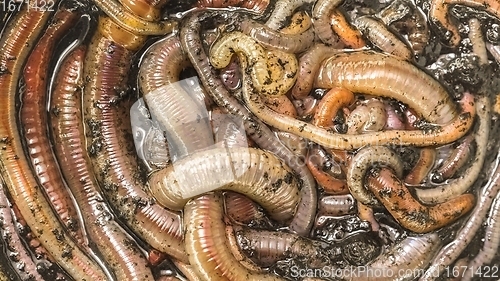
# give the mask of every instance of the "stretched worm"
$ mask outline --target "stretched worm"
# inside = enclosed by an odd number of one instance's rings
[[[47,121],[46,109],[47,69],[49,63],[51,52],[55,44],[74,24],[78,17],[78,13],[63,9],[56,13],[53,20],[29,56],[23,74],[25,84],[24,91],[22,91],[20,114],[21,122],[30,160],[36,176],[58,217],[65,226],[71,237],[81,245],[84,245],[84,237],[80,223],[80,218],[70,194],[66,188],[53,153],[46,125]],[[84,247],[85,252],[90,250]]]
[[[487,220],[485,231],[483,248],[479,252],[473,259],[469,261],[468,266],[471,270],[476,270],[482,266],[490,264],[497,253],[500,243],[500,195],[497,194],[491,206],[489,214]],[[464,279],[461,280],[467,281],[471,279],[472,274],[465,274]]]
[[[28,160],[24,154],[16,119],[16,89],[23,65],[35,41],[51,14],[45,11],[29,10],[23,9],[16,16],[0,41],[2,48],[0,52],[0,68],[5,70],[0,76],[0,98],[2,102],[0,108],[0,118],[5,121],[0,123],[0,171],[12,197],[19,210],[36,237],[62,268],[72,276],[77,276],[91,280],[105,280],[106,277],[101,269],[81,251],[73,241],[64,235],[64,229],[56,217],[49,204],[42,193],[41,189],[31,171]]]
[[[364,205],[371,206],[377,206],[379,203],[374,195],[364,187],[365,178],[368,172],[373,168],[380,165],[387,166],[394,170],[397,176],[401,179],[403,172],[403,166],[401,160],[393,150],[383,146],[367,146],[367,147],[360,149],[352,159],[347,169],[347,175],[346,175],[348,187],[353,197]]]
[[[414,166],[411,170],[406,176],[404,180],[405,183],[411,185],[417,185],[421,183],[426,177],[432,168],[436,159],[436,150],[433,148],[421,148],[419,154],[419,158]]]
[[[187,19],[181,31],[181,43],[187,52],[193,66],[199,74],[202,82],[212,99],[220,106],[224,108],[231,114],[242,117],[247,135],[263,149],[269,150],[282,159],[289,166],[290,166],[299,177],[302,183],[302,188],[300,192],[300,203],[297,209],[296,215],[289,226],[290,230],[302,235],[307,235],[311,228],[314,220],[316,209],[317,192],[314,179],[305,165],[303,160],[292,152],[280,141],[275,136],[269,128],[257,119],[227,91],[222,82],[217,77],[215,71],[210,65],[209,60],[202,46],[200,36],[201,22],[207,18],[218,16],[216,12],[194,13]]]
[[[168,167],[151,175],[149,179],[149,185],[151,192],[160,204],[174,210],[181,210],[189,199],[202,193],[218,189],[225,189],[234,191],[244,194],[258,203],[271,214],[273,218],[281,222],[289,220],[295,213],[299,199],[298,183],[290,169],[286,166],[273,154],[253,148],[216,148],[195,153],[180,160]],[[196,178],[191,175],[198,175]]]
[[[255,262],[260,265],[266,267],[273,265],[278,261],[290,258],[305,260],[308,267],[317,268],[330,264],[332,260],[340,258],[341,253],[338,247],[334,250],[324,250],[329,246],[324,242],[308,239],[295,234],[273,231],[249,229],[243,229],[236,233],[239,247]]]
[[[273,30],[278,30],[285,26],[286,18],[291,16],[294,10],[301,6],[308,4],[312,4],[315,0],[278,0],[275,4],[274,8],[265,25]]]
[[[177,28],[177,22],[171,21],[151,22],[143,19],[137,16],[125,9],[120,4],[117,0],[96,0],[94,2],[98,8],[100,8],[104,13],[115,21],[118,25],[127,30],[135,34],[140,35],[162,35],[167,34],[171,32]]]
[[[121,4],[129,10],[134,14],[148,21],[153,21],[157,20],[160,16],[160,9],[162,5],[166,2],[166,0],[154,1],[157,3],[152,3],[152,1],[144,0],[119,0]]]
[[[331,194],[344,194],[348,193],[347,185],[345,181],[339,177],[343,172],[337,163],[327,158],[329,158],[324,150],[317,146],[314,146],[309,149],[308,155],[306,161],[307,166],[318,183],[322,187],[326,193]],[[336,165],[337,171],[334,173],[331,172],[332,168]],[[324,165],[328,163],[331,166]]]
[[[338,36],[340,40],[345,45],[353,49],[358,49],[364,47],[366,44],[359,30],[358,30],[351,25],[340,11],[334,9],[330,16],[330,25],[332,29]]]
[[[259,90],[263,95],[272,96],[278,96],[283,95],[292,87],[296,80],[298,64],[296,57],[294,55],[278,51],[271,52],[267,52],[255,41],[251,37],[239,32],[232,32],[225,35],[217,41],[210,49],[210,62],[216,68],[222,68],[226,66],[230,63],[231,56],[236,53],[241,61],[248,61],[247,63],[251,65],[251,75],[253,82],[253,86]]]
[[[215,193],[209,193],[188,202],[184,208],[185,238],[186,250],[188,254],[190,263],[197,274],[202,280],[264,280],[268,281],[275,280],[285,280],[267,273],[255,273],[248,270],[239,262],[231,252],[228,243],[226,239],[225,230],[226,225],[223,221],[223,200],[219,194]]]
[[[400,20],[408,15],[411,11],[410,6],[415,6],[411,0],[394,0],[390,4],[375,15],[375,17],[379,18],[384,24],[388,26],[394,22]]]
[[[475,196],[471,194],[463,194],[438,205],[428,206],[423,205],[415,199],[404,185],[392,171],[386,168],[382,168],[381,170],[369,175],[366,182],[368,188],[374,195],[386,208],[401,226],[411,231],[418,233],[426,233],[443,227],[455,221],[470,211],[473,207],[475,203]]]
[[[475,140],[477,148],[476,154],[471,165],[457,178],[448,184],[430,189],[424,189],[416,188],[415,191],[416,195],[420,201],[431,204],[444,202],[463,193],[471,187],[481,173],[487,152],[486,152],[488,143],[491,120],[490,114],[491,110],[491,105],[488,97],[479,97],[477,100],[476,111],[478,112],[479,120],[479,126],[475,135]]]
[[[384,128],[386,124],[387,116],[385,109],[385,104],[380,101],[376,99],[370,99],[365,101],[356,107],[348,116],[345,123],[348,127],[347,134],[353,134],[360,133],[362,134],[368,132],[380,131]]]
[[[318,216],[324,215],[333,216],[342,216],[354,213],[356,209],[355,199],[349,194],[346,195],[333,195],[323,196],[318,202]]]
[[[15,271],[23,281],[28,280],[43,280],[42,276],[37,272],[37,267],[30,254],[25,248],[21,238],[16,230],[16,226],[11,213],[10,207],[11,205],[7,198],[6,187],[1,175],[0,177],[0,219],[1,223],[0,230],[1,236],[8,250],[7,255],[16,257],[11,262],[13,263]],[[4,269],[2,265],[0,272],[3,273]],[[14,278],[4,279],[0,278],[0,280],[10,280]]]
[[[450,155],[442,164],[437,170],[433,172],[432,176],[432,180],[438,183],[441,183],[450,178],[454,176],[465,164],[469,159],[471,155],[472,151],[472,143],[474,140],[474,135],[469,135],[465,137],[451,153]]]
[[[338,87],[334,87],[321,99],[316,109],[312,123],[317,126],[325,128],[330,128],[334,126],[334,122],[333,121],[337,115],[340,109],[349,105],[354,102],[354,94],[350,91],[343,88]]]
[[[248,35],[265,47],[271,50],[277,50],[289,53],[300,53],[308,49],[314,43],[314,31],[312,27],[309,28],[303,32],[291,34],[273,30],[265,25],[250,19],[246,19],[241,22],[241,28],[242,32]]]
[[[338,35],[333,31],[330,19],[330,14],[343,2],[340,0],[318,0],[314,5],[313,9],[312,14],[314,29],[316,34],[321,40],[324,43],[335,48],[340,48],[342,45]]]
[[[83,62],[85,54],[85,48],[80,47],[70,54],[63,64],[57,78],[57,84],[54,88],[51,107],[57,109],[58,114],[51,117],[51,122],[55,142],[59,144],[55,149],[56,155],[61,164],[61,169],[75,198],[79,203],[84,219],[90,240],[95,245],[118,280],[153,280],[152,271],[146,266],[147,262],[134,241],[129,238],[115,220],[113,213],[105,203],[98,184],[92,172],[91,162],[85,150],[85,134],[81,117],[81,90],[83,71]]]
[[[196,2],[196,6],[201,7],[221,8],[234,7],[240,7],[248,9],[258,13],[263,13],[266,9],[269,4],[269,0],[244,0],[246,1],[240,0],[199,0]]]
[[[363,16],[355,19],[355,25],[372,44],[379,49],[385,52],[409,61],[413,60],[413,53],[410,47],[393,33],[387,29],[387,27],[380,21],[374,18],[367,16]]]
[[[189,154],[200,150],[205,149],[214,144],[212,132],[208,120],[208,113],[206,107],[198,104],[192,94],[183,89],[181,83],[178,83],[181,70],[189,65],[189,61],[187,55],[183,50],[178,36],[172,36],[154,44],[146,54],[140,67],[139,74],[139,84],[144,95],[146,102],[153,117],[157,119],[167,134],[167,140],[171,149],[170,153],[176,157],[181,158]]]
[[[483,221],[495,197],[500,190],[500,153],[497,152],[496,158],[491,164],[491,169],[490,174],[486,176],[489,180],[478,192],[478,200],[467,221],[457,232],[454,240],[443,247],[434,257],[431,265],[420,279],[420,281],[433,280],[438,276],[460,256],[463,251],[474,238],[477,234],[478,230],[483,226]]]
[[[322,61],[331,56],[339,52],[339,51],[331,47],[321,44],[316,44],[304,53],[299,59],[299,72],[298,76],[301,77],[296,82],[292,89],[292,96],[298,99],[304,98],[309,95],[313,87],[314,81],[316,77]]]
[[[481,22],[476,18],[471,18],[469,21],[469,32],[468,36],[472,44],[472,50],[474,54],[478,56],[480,64],[484,65],[488,64],[488,58],[485,43],[482,32],[481,26]]]
[[[131,129],[128,116],[130,105],[123,93],[134,49],[127,49],[115,42],[113,38],[117,37],[126,42],[133,42],[129,46],[141,47],[140,40],[126,31],[116,26],[118,32],[109,33],[102,29],[94,35],[88,49],[84,65],[84,75],[83,114],[87,132],[88,151],[94,172],[105,196],[119,218],[124,222],[140,237],[154,248],[166,253],[182,261],[187,261],[182,242],[181,220],[179,214],[169,211],[154,203],[154,199],[143,191],[144,185],[138,170],[136,154],[133,143],[129,142],[131,134]],[[99,24],[114,24],[107,18],[100,18]]]

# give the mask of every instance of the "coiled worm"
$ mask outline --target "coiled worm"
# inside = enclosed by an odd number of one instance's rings
[[[225,189],[235,191],[248,196],[258,203],[270,213],[272,217],[281,222],[289,220],[294,214],[299,200],[298,184],[291,170],[272,154],[253,148],[216,148],[195,153],[158,172],[152,174],[148,181],[152,193],[160,204],[174,210],[178,210],[183,208],[188,199],[203,193],[217,189]],[[194,173],[198,177],[191,177]]]
[[[312,0],[277,0],[275,3],[274,8],[269,18],[265,24],[268,27],[273,30],[278,30],[283,27],[284,27],[285,23],[287,17],[291,16],[294,10],[295,10],[301,6],[315,2]]]
[[[338,48],[342,46],[342,42],[340,40],[338,35],[334,33],[330,21],[330,14],[341,4],[342,0],[318,0],[315,4],[312,12],[313,24],[316,34],[321,40],[324,43],[335,48]]]
[[[354,94],[350,91],[339,87],[335,87],[330,90],[327,93],[320,101],[315,112],[314,117],[312,123],[317,126],[325,128],[329,128],[333,127],[334,123],[333,121],[341,108],[348,106],[354,102]]]
[[[436,158],[436,150],[431,147],[428,147],[420,149],[419,154],[419,158],[412,169],[406,176],[404,182],[410,185],[417,185],[421,183],[426,177],[434,165]]]
[[[385,109],[385,104],[380,101],[376,99],[370,99],[361,103],[357,106],[351,112],[347,117],[345,123],[348,127],[347,134],[354,134],[358,133],[362,134],[367,132],[380,131],[385,127],[386,123],[387,115]]]

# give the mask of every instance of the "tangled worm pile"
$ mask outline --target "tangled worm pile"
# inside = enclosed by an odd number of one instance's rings
[[[0,280],[430,280],[454,277],[463,280],[500,278],[500,189],[499,146],[496,140],[500,110],[500,3],[494,0],[412,0],[372,1],[304,0],[250,1],[98,0],[5,1],[1,14],[0,53],[0,228],[2,253],[0,263]],[[400,274],[373,277],[367,269]]]

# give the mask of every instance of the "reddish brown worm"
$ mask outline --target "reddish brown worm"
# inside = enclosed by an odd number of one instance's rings
[[[462,140],[458,144],[453,150],[450,155],[439,167],[435,172],[434,170],[432,177],[434,182],[440,183],[454,176],[468,161],[472,153],[472,144],[474,140],[474,135],[468,135]]]
[[[47,128],[46,99],[47,78],[50,56],[55,44],[74,24],[78,17],[77,13],[63,9],[58,11],[54,16],[54,20],[52,21],[28,58],[23,74],[25,86],[22,92],[20,114],[21,122],[30,160],[37,178],[48,198],[50,203],[72,238],[80,245],[86,245],[79,216],[70,194],[65,186],[56,161],[53,155],[52,146],[50,142]],[[88,247],[84,246],[84,250],[89,251]]]
[[[463,193],[469,189],[477,179],[481,172],[482,171],[487,152],[487,148],[490,132],[491,116],[491,105],[488,97],[482,96],[477,98],[476,104],[479,120],[479,125],[474,137],[476,144],[476,154],[469,167],[458,177],[452,181],[444,185],[429,189],[417,188],[415,189],[415,193],[419,200],[425,203],[431,204],[444,202]]]
[[[383,22],[369,16],[363,16],[355,19],[355,25],[372,44],[379,49],[385,52],[396,56],[409,61],[413,60],[413,53],[410,47],[404,42],[400,39],[385,26]]]
[[[297,80],[292,89],[292,95],[297,99],[305,98],[311,91],[321,63],[323,60],[339,52],[339,51],[331,47],[321,44],[316,44],[304,53],[299,59],[299,74],[300,79]]]
[[[359,30],[358,30],[350,24],[342,13],[337,10],[333,10],[330,16],[330,25],[334,32],[338,35],[339,39],[343,42],[343,44],[353,49],[358,49],[364,47],[366,44]]]
[[[327,194],[346,194],[349,192],[346,181],[337,177],[343,172],[338,164],[337,166],[338,170],[336,175],[329,172],[326,168],[324,164],[328,157],[325,151],[318,147],[313,146],[309,149],[307,158],[306,159],[306,164],[309,169],[319,185],[320,185]]]
[[[160,8],[167,0],[154,1],[144,0],[120,0],[120,3],[134,14],[148,21],[153,21],[157,20],[160,16]]]
[[[313,121],[312,122],[314,125],[325,128],[330,128],[334,125],[333,121],[340,109],[348,106],[354,102],[354,94],[350,91],[346,89],[338,87],[335,87],[328,91],[328,92],[320,101],[315,112]]]
[[[368,188],[373,194],[386,208],[401,226],[411,231],[418,233],[426,233],[443,227],[455,221],[466,214],[474,207],[475,201],[475,196],[471,194],[463,194],[448,201],[432,206],[425,206],[415,199],[404,185],[392,171],[386,168],[382,168],[378,171],[373,173],[367,177],[366,183]]]
[[[153,280],[152,272],[147,266],[146,260],[134,241],[129,238],[115,220],[113,213],[105,202],[92,171],[91,162],[86,152],[85,135],[82,119],[81,105],[82,95],[81,90],[83,74],[83,62],[85,54],[85,47],[80,47],[73,52],[63,63],[57,78],[51,101],[52,112],[57,112],[51,119],[55,142],[59,144],[55,149],[62,171],[75,198],[79,204],[83,216],[90,240],[97,248],[116,278],[120,280]]]
[[[293,217],[300,199],[297,180],[291,170],[279,159],[271,153],[253,148],[236,148],[218,148],[197,152],[177,161],[172,165],[151,175],[149,179],[149,185],[151,192],[161,205],[174,210],[181,210],[189,199],[203,193],[217,189],[232,190],[246,195],[261,205],[275,219],[281,222],[286,222]]]
[[[153,22],[143,19],[132,13],[126,9],[116,0],[97,0],[93,3],[98,7],[108,16],[114,20],[119,26],[135,34],[140,35],[162,35],[167,34],[171,32],[177,28],[177,22],[173,21],[167,21]]]
[[[330,18],[330,14],[343,2],[340,0],[318,0],[314,5],[313,9],[312,14],[314,29],[316,34],[322,41],[324,43],[335,48],[339,48],[343,45],[338,36],[332,29]]]
[[[0,171],[12,197],[19,210],[36,237],[49,252],[62,268],[72,276],[78,276],[90,280],[107,280],[101,268],[81,251],[74,242],[64,235],[64,228],[57,219],[49,204],[42,193],[42,189],[37,183],[35,178],[30,169],[29,161],[24,154],[16,119],[17,114],[16,110],[17,82],[20,76],[24,62],[35,41],[51,14],[45,11],[29,10],[23,9],[15,18],[0,41],[2,48],[0,52],[0,68],[4,70],[0,76],[0,98],[2,102],[0,108],[0,118],[5,121],[0,123]]]
[[[201,280],[262,280],[271,281],[284,279],[268,273],[255,273],[248,270],[236,259],[229,248],[225,232],[226,226],[223,220],[223,198],[217,193],[208,193],[188,202],[184,208],[185,238],[186,250],[188,254],[190,263]]]
[[[0,219],[2,223],[0,227],[0,232],[5,244],[7,247],[7,255],[15,255],[15,259],[12,260],[15,270],[22,280],[44,280],[37,270],[37,266],[29,253],[24,246],[21,238],[16,230],[16,222],[15,222],[10,209],[11,204],[7,197],[5,183],[0,175]],[[4,266],[0,266],[0,276],[4,273]],[[0,280],[11,280],[14,278],[4,279],[0,277]]]
[[[122,220],[141,238],[154,248],[166,253],[175,258],[183,261],[187,261],[182,242],[181,220],[179,214],[169,211],[154,203],[154,199],[143,191],[144,184],[139,173],[135,149],[131,138],[131,125],[128,119],[130,103],[124,94],[133,51],[142,45],[144,39],[138,38],[117,26],[107,18],[100,18],[99,30],[92,39],[85,59],[84,76],[83,112],[87,133],[87,148],[95,174],[104,194],[113,208],[117,213],[117,217]],[[129,46],[129,50],[122,46]]]
[[[235,221],[241,223],[246,224],[250,223],[260,225],[265,222],[266,218],[266,214],[261,210],[255,202],[246,196],[239,193],[233,192],[226,192],[224,197],[225,199],[225,211],[226,215]]]
[[[417,185],[421,183],[425,179],[432,168],[436,159],[436,150],[431,147],[429,148],[422,148],[419,153],[419,158],[412,169],[406,176],[404,182],[410,185]]]

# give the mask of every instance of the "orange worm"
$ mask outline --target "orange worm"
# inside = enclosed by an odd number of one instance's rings
[[[334,126],[333,122],[338,112],[341,108],[346,107],[354,102],[354,94],[350,91],[344,88],[338,87],[334,87],[321,99],[316,109],[312,123],[317,126],[325,128],[330,128]]]
[[[394,174],[390,169],[382,168],[380,170],[367,177],[367,187],[386,208],[391,214],[404,228],[417,233],[426,233],[443,227],[452,223],[470,211],[475,203],[475,196],[471,194],[464,194],[454,198],[446,202],[431,206],[427,206],[423,205],[415,199],[404,185]]]
[[[338,10],[334,10],[330,16],[330,25],[333,30],[339,37],[343,44],[351,48],[356,49],[366,46],[366,43],[362,37],[362,34],[348,22],[344,15]]]
[[[15,203],[35,236],[49,253],[69,275],[90,280],[107,280],[101,268],[92,260],[87,257],[73,241],[64,235],[64,228],[57,219],[49,204],[45,198],[30,168],[28,160],[25,155],[19,134],[16,109],[17,83],[22,70],[22,66],[36,39],[50,17],[52,13],[32,9],[28,10],[24,9],[16,15],[16,17],[0,41],[1,48],[0,53],[0,66],[2,70],[0,78],[0,120],[4,120],[0,124],[0,171]]]
[[[318,183],[322,187],[326,193],[331,194],[347,194],[348,192],[347,185],[345,180],[338,179],[332,175],[324,171],[323,170],[322,163],[318,163],[317,158],[322,156],[318,154],[318,149],[310,148],[306,161],[307,166]]]
[[[281,33],[286,34],[298,34],[306,31],[312,26],[312,22],[310,16],[304,11],[300,11],[298,12],[293,14],[289,25],[284,27],[280,30]]]
[[[421,183],[425,178],[433,167],[436,156],[436,150],[433,148],[422,148],[419,153],[419,158],[417,162],[412,169],[405,178],[404,182],[410,185],[417,185]]]
[[[120,0],[121,4],[134,14],[148,21],[153,21],[157,20],[160,16],[160,9],[162,5],[166,2],[166,0],[154,1],[156,3],[152,3],[152,1],[146,0]]]

